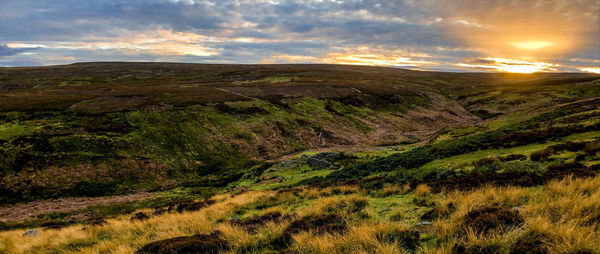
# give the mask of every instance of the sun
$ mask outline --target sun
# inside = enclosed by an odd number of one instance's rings
[[[543,49],[551,46],[555,45],[555,43],[546,41],[522,41],[518,42],[511,42],[510,45],[519,49],[526,50],[530,50],[530,51]]]

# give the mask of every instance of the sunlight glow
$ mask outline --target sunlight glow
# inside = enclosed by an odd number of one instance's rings
[[[373,54],[358,54],[356,55],[351,55],[335,56],[327,60],[329,62],[340,64],[365,65],[374,66],[397,66],[414,67],[423,64],[429,64],[432,62],[421,60],[413,60],[407,57],[395,57],[385,56]]]
[[[560,65],[551,63],[539,62],[530,62],[526,61],[509,59],[501,58],[486,58],[481,59],[490,63],[488,64],[467,64],[463,63],[457,64],[457,66],[474,68],[491,69],[495,69],[499,71],[505,72],[518,73],[528,73],[541,72],[556,71],[557,69],[553,67],[557,67]]]
[[[580,71],[593,73],[600,74],[600,67],[587,67],[583,68],[579,68]]]
[[[320,56],[290,55],[276,55],[262,61],[260,63],[312,63],[335,64],[357,65],[376,66],[403,67],[415,68],[427,65],[437,64],[436,63],[422,59],[430,57],[428,55],[401,51],[393,51],[383,52],[377,49],[371,49],[367,47],[357,47],[354,52],[335,53],[331,53]],[[378,53],[367,53],[373,51]]]
[[[520,42],[515,42],[509,43],[513,46],[520,49],[527,50],[537,50],[549,47],[554,45],[555,43],[550,42],[546,41],[524,41]]]

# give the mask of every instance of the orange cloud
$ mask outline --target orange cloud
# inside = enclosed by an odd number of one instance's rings
[[[541,62],[535,62],[518,60],[501,58],[485,58],[481,59],[489,63],[481,64],[468,64],[462,63],[456,64],[457,66],[464,67],[483,69],[493,69],[504,72],[521,73],[548,72],[558,70],[554,68],[560,65],[556,64]]]
[[[383,55],[373,54],[354,54],[333,53],[328,56],[323,60],[328,63],[345,64],[359,65],[382,66],[395,66],[414,67],[422,65],[430,64],[433,62],[422,60],[414,60],[408,57],[394,56]]]
[[[423,59],[431,57],[422,53],[415,53],[402,50],[388,50],[380,48],[373,48],[366,46],[360,46],[355,48],[345,48],[341,47],[337,48],[337,52],[330,53],[320,56],[289,55],[285,54],[273,56],[262,61],[261,63],[279,63],[283,62],[292,63],[314,63],[337,64],[380,66],[413,67],[417,67],[434,64],[433,62]]]

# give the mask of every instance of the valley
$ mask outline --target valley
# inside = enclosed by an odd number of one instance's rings
[[[538,253],[597,253],[600,230],[600,75],[577,73],[537,73],[531,74],[427,72],[384,67],[302,64],[266,65],[241,65],[102,62],[40,67],[0,68],[0,253],[188,253],[191,249],[208,253],[518,253],[531,249]]]

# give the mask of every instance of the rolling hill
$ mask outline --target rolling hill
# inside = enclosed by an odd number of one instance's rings
[[[523,251],[595,253],[594,243],[599,240],[600,206],[598,195],[600,160],[600,75],[577,73],[538,73],[534,74],[425,72],[395,68],[335,65],[238,65],[103,62],[41,67],[0,68],[0,230],[0,253],[44,253],[43,245],[58,252],[96,252],[111,251],[150,253],[185,252],[190,249],[232,253],[290,252],[295,253],[346,253],[359,250],[365,253],[483,253]],[[34,242],[19,244],[29,228],[39,228]]]

